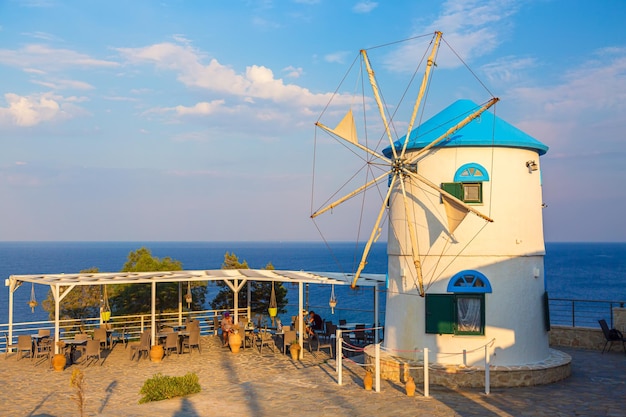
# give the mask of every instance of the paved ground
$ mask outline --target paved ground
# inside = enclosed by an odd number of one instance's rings
[[[17,361],[15,356],[0,360],[0,379],[3,383],[3,395],[0,401],[0,416],[79,416],[78,409],[72,398],[74,394],[69,382],[73,368],[83,369],[86,382],[87,405],[85,416],[169,416],[182,417],[205,416],[269,416],[286,415],[309,416],[606,416],[626,416],[626,356],[623,352],[602,354],[594,351],[562,349],[573,357],[573,375],[566,380],[550,385],[526,388],[492,389],[488,396],[480,389],[450,389],[431,385],[429,398],[423,397],[420,386],[415,397],[406,397],[402,386],[382,380],[380,393],[363,390],[361,379],[364,373],[359,366],[350,363],[344,373],[344,384],[338,387],[333,361],[328,361],[328,356],[322,353],[313,355],[306,352],[304,361],[296,363],[280,353],[260,352],[250,349],[234,354],[222,347],[215,337],[202,337],[203,352],[170,356],[159,363],[153,363],[148,359],[129,361],[129,350],[119,345],[99,364],[80,364],[69,367],[63,372],[52,371],[45,360],[24,359]],[[174,376],[196,371],[203,391],[187,397],[138,405],[142,383],[157,373]]]

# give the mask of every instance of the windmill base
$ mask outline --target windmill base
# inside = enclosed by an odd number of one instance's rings
[[[490,365],[489,387],[519,387],[549,384],[565,379],[571,375],[571,356],[555,349],[550,349],[550,356],[543,361],[537,363],[512,366],[498,366]],[[480,388],[485,387],[485,376],[484,367],[450,365],[431,363],[429,367],[429,381],[431,385],[438,385],[453,388],[461,387],[474,388]],[[395,382],[402,383],[412,376],[417,384],[423,383],[423,361],[410,361],[404,358],[397,357],[381,352],[381,378]],[[374,345],[365,348],[365,362],[373,368],[375,362],[374,351]]]

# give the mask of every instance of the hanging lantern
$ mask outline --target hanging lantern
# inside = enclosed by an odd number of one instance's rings
[[[32,283],[31,290],[31,296],[29,301],[28,304],[31,308],[33,314],[34,312],[34,310],[38,303],[36,300],[35,295],[34,283]]]
[[[110,320],[111,314],[111,310],[109,304],[107,292],[106,285],[103,285],[103,297],[101,311],[101,318],[103,322],[107,322]]]
[[[185,300],[188,306],[188,310],[189,309],[191,308],[191,304],[193,300],[192,298],[192,294],[191,290],[190,281],[188,281],[188,288],[187,293],[185,297]]]
[[[331,289],[331,293],[329,303],[330,308],[331,306],[331,314],[334,314],[334,308],[335,308],[337,304],[337,300],[335,296],[334,289],[334,284],[332,284]]]
[[[274,282],[272,281],[270,300],[268,311],[269,315],[270,316],[272,320],[272,324],[274,324],[274,321],[277,314],[277,306],[275,293]]]

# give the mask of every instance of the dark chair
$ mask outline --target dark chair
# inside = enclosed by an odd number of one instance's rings
[[[598,321],[600,325],[604,335],[605,339],[605,344],[603,348],[602,353],[606,352],[604,350],[610,351],[613,342],[621,342],[623,346],[625,354],[626,352],[626,340],[623,335],[619,330],[615,329],[609,329],[608,325],[604,319]],[[608,349],[606,348],[608,344]]]

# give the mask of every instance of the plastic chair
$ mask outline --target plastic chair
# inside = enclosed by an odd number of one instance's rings
[[[259,347],[259,353],[262,353],[262,350],[265,345],[273,351],[271,352],[275,352],[275,344],[271,334],[267,332],[267,328],[264,329],[259,331],[259,332],[256,339],[257,339]]]
[[[169,356],[172,350],[175,350],[177,354],[178,352],[179,354],[179,346],[178,339],[179,341],[178,333],[173,332],[169,332],[166,337],[165,342],[163,346],[164,351],[167,356]]]
[[[189,332],[189,336],[186,336],[182,344],[182,351],[183,353],[186,346],[188,349],[191,355],[192,347],[196,347],[201,355],[200,336],[200,329],[198,328]]]
[[[38,338],[36,342],[34,347],[33,358],[46,357],[49,361],[52,356],[52,342],[48,335],[42,338]]]
[[[17,360],[20,360],[23,356],[23,352],[28,352],[29,355],[32,355],[33,351],[32,339],[30,335],[19,335],[18,338],[17,353],[18,355]]]
[[[90,357],[96,359],[96,362],[101,359],[101,340],[94,339],[92,340],[88,340],[86,344],[85,357],[86,362]]]
[[[100,344],[104,344],[104,348],[107,349],[108,347],[108,337],[106,329],[104,328],[99,327],[94,329],[94,340],[99,340]]]
[[[140,337],[140,341],[131,343],[129,345],[131,349],[130,355],[130,359],[133,360],[136,354],[138,354],[138,361],[145,351],[147,357],[149,357],[150,347],[150,339],[151,335],[149,330],[145,330]]]
[[[297,339],[297,334],[296,330],[283,330],[283,353],[287,355],[287,347],[291,345],[292,341],[298,340]]]

